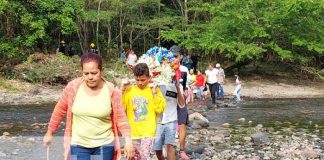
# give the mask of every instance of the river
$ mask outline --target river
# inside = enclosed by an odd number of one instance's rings
[[[220,108],[207,111],[207,117],[212,124],[219,126],[225,123],[230,123],[232,128],[236,128],[253,127],[261,124],[265,128],[272,128],[271,132],[275,132],[284,128],[290,127],[307,133],[309,132],[317,135],[321,139],[320,143],[321,147],[319,148],[323,149],[324,129],[324,99],[250,99],[243,102],[235,107]],[[42,145],[42,137],[46,130],[46,125],[54,108],[54,104],[41,104],[39,105],[26,105],[22,106],[18,105],[8,106],[0,106],[0,133],[8,132],[11,135],[7,137],[2,136],[0,140],[0,159],[46,159],[46,151]],[[62,151],[62,147],[58,147],[62,145],[62,126],[58,134],[57,142],[53,145],[57,147],[51,150],[50,159],[62,159],[61,153]],[[244,118],[244,121],[237,121],[241,118]]]

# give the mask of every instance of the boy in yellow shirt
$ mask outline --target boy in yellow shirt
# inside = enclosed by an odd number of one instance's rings
[[[123,84],[123,88],[125,88],[122,99],[130,126],[131,126],[131,136],[133,140],[133,143],[136,149],[135,155],[135,159],[140,160],[145,160],[149,159],[153,141],[155,137],[156,130],[157,124],[157,115],[163,112],[166,106],[166,102],[159,88],[155,86],[151,87],[149,85],[150,76],[149,71],[148,65],[144,63],[140,63],[135,66],[133,70],[136,82],[136,85],[124,86],[130,83]]]

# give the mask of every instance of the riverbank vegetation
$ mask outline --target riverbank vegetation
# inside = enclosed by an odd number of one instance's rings
[[[153,46],[160,46],[169,47],[173,44],[182,45],[187,51],[200,55],[203,68],[206,62],[220,62],[228,72],[246,65],[255,65],[267,63],[271,65],[283,64],[292,68],[295,72],[312,80],[324,80],[324,26],[323,22],[324,8],[323,1],[299,0],[275,0],[271,1],[253,0],[249,1],[231,0],[146,0],[127,1],[121,0],[98,0],[94,1],[78,0],[58,0],[36,1],[0,0],[0,75],[7,78],[20,78],[33,82],[49,83],[62,81],[62,76],[49,76],[45,74],[57,74],[62,73],[66,78],[77,73],[71,68],[64,70],[59,65],[66,67],[74,60],[64,59],[64,61],[49,60],[43,63],[54,68],[47,68],[42,65],[37,66],[28,58],[31,54],[40,53],[53,58],[60,41],[65,41],[67,50],[78,56],[88,51],[90,43],[95,43],[100,55],[113,62],[117,61],[120,52],[120,48],[133,49],[136,54],[140,55]],[[28,64],[33,64],[33,71]]]

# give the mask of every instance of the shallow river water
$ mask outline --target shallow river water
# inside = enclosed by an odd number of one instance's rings
[[[261,123],[263,127],[268,127],[273,128],[274,131],[289,127],[302,130],[304,132],[312,132],[317,129],[317,134],[323,143],[324,135],[324,99],[253,99],[249,100],[246,100],[235,107],[220,108],[212,110],[208,110],[207,117],[214,125],[221,125],[224,123],[230,123],[232,128],[239,127],[254,127]],[[10,138],[1,137],[0,142],[0,159],[46,159],[46,151],[42,145],[42,137],[46,130],[46,125],[54,108],[54,104],[43,104],[39,105],[11,106],[0,106],[0,134],[6,132],[10,133]],[[50,159],[62,159],[62,126],[57,135],[58,140],[52,145],[61,146],[51,150]],[[244,117],[244,122],[237,120]]]

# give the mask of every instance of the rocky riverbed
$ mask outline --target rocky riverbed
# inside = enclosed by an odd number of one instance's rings
[[[296,114],[294,118],[304,122],[304,126],[297,122],[292,122],[288,120],[281,122],[279,119],[271,121],[272,124],[264,126],[263,124],[258,124],[251,116],[238,118],[230,123],[219,123],[219,121],[213,121],[208,123],[197,119],[191,121],[188,133],[187,142],[188,153],[191,154],[192,159],[217,160],[230,160],[243,159],[254,160],[269,159],[292,160],[299,159],[303,160],[314,159],[324,159],[324,155],[323,151],[324,147],[324,133],[323,118],[318,117],[318,122],[322,124],[316,124],[311,121],[306,121],[304,120],[309,118],[301,119]],[[194,105],[190,107],[190,113],[199,112],[210,120],[212,120],[214,115],[215,117],[230,111],[223,111],[226,110],[238,110],[241,105],[231,106],[231,109],[219,107]],[[318,104],[321,109],[324,109],[323,104]],[[268,115],[263,115],[265,120],[267,119]],[[317,115],[313,115],[316,120],[315,116],[321,116],[322,113]],[[275,119],[277,118],[271,114],[270,116]],[[211,111],[217,114],[210,114]],[[231,112],[230,114],[235,114],[235,112]]]
[[[275,100],[270,102],[266,101],[261,101],[276,108],[275,104],[286,105],[282,107],[287,107],[291,113],[286,116],[278,115],[284,119],[279,119],[274,113],[276,110],[272,108],[269,114],[262,114],[259,108],[247,108],[253,104],[259,105],[260,102],[256,101],[239,104],[230,104],[233,106],[225,107],[220,102],[218,106],[208,105],[208,102],[195,103],[189,106],[189,113],[198,113],[207,118],[209,122],[200,119],[199,116],[191,118],[190,124],[188,128],[187,147],[187,151],[192,159],[201,160],[229,160],[244,159],[253,160],[270,159],[289,160],[324,159],[323,151],[324,147],[324,138],[323,114],[323,106],[316,106],[316,104],[322,105],[324,104],[322,100],[313,99],[312,101],[304,100],[300,100],[295,103],[306,105],[308,109],[313,110],[306,115],[302,115],[291,107],[302,109],[303,107],[289,101]],[[58,160],[63,158],[63,148],[62,127],[59,131],[48,153],[42,142],[42,138],[46,130],[47,122],[53,107],[39,106],[27,106],[18,113],[10,115],[11,111],[6,114],[8,118],[14,121],[23,117],[24,120],[10,123],[0,123],[0,128],[2,132],[0,139],[0,159],[11,160],[47,159],[47,152],[50,160]],[[287,117],[293,117],[296,121],[289,120]],[[5,119],[1,122],[10,122]],[[230,103],[225,100],[225,105]],[[278,108],[282,112],[284,109]],[[262,110],[270,110],[265,108]],[[240,116],[233,116],[236,114]],[[8,108],[14,108],[13,106]]]
[[[282,159],[286,160],[299,159],[323,159],[323,153],[324,141],[317,135],[319,131],[315,130],[314,132],[308,133],[302,130],[297,130],[290,128],[284,128],[280,131],[272,131],[272,128],[265,128],[257,129],[257,127],[241,127],[234,129],[230,128],[210,129],[190,130],[188,138],[188,151],[191,155],[192,159],[216,160],[221,159],[248,159],[252,160],[269,159]]]

